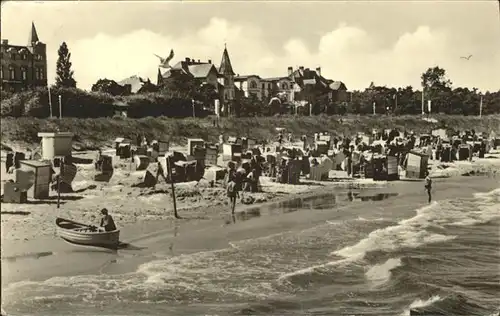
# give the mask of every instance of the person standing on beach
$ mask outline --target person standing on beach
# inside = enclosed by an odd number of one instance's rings
[[[425,188],[427,192],[428,196],[428,202],[430,203],[432,199],[431,191],[432,187],[432,180],[429,175],[429,174],[428,170],[426,173],[425,184]]]
[[[232,210],[232,214],[234,214],[235,210],[236,199],[239,198],[239,194],[237,186],[235,181],[233,180],[234,181],[230,181],[227,186],[227,196],[229,197],[230,203]]]

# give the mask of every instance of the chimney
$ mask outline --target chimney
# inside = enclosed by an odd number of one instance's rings
[[[200,63],[200,59],[198,59],[198,63]]]
[[[302,71],[303,73],[304,69],[304,66],[300,66],[299,68],[301,72]]]
[[[212,60],[210,59],[208,59],[208,63],[211,64],[212,64]]]
[[[288,76],[291,76],[293,73],[293,67],[288,67]]]
[[[187,58],[186,56],[185,61],[189,63],[190,62],[190,58],[188,56]]]
[[[8,45],[8,39],[3,39],[2,41],[2,45]]]
[[[320,76],[321,76],[321,67],[317,67],[316,70],[317,75]]]

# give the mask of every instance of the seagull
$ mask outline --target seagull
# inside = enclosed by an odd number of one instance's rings
[[[172,48],[169,55],[167,58],[164,58],[156,54],[153,54],[160,59],[160,64],[159,66],[163,68],[171,68],[171,65],[170,67],[169,63],[172,59],[174,56],[174,52]]]
[[[459,57],[462,59],[468,60],[473,56],[471,55],[470,55],[466,57]]]

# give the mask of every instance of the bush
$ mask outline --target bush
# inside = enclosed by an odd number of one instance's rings
[[[128,116],[132,118],[139,118],[151,116],[163,116],[180,118],[192,116],[193,110],[191,100],[172,98],[160,93],[150,93],[126,96],[113,96],[107,93],[99,92],[88,92],[74,88],[51,88],[52,114],[55,117],[59,117],[59,96],[61,96],[62,111],[63,117],[89,118],[108,117],[115,115],[115,110],[118,105],[124,106],[128,112]],[[23,115],[40,118],[46,118],[50,116],[49,97],[47,88],[39,88],[14,94],[3,93],[1,103],[1,116],[19,117]],[[196,111],[197,116],[203,116],[204,112],[201,106],[197,104]]]
[[[135,139],[137,133],[145,134],[149,138],[164,140],[180,143],[191,137],[196,138],[200,137],[208,141],[217,142],[220,134],[235,136],[249,136],[256,139],[275,141],[277,134],[275,127],[283,127],[297,138],[304,134],[310,136],[316,132],[328,131],[334,135],[342,135],[351,136],[359,132],[371,133],[373,128],[383,129],[391,127],[421,133],[430,133],[431,129],[444,127],[449,129],[466,130],[472,127],[478,132],[487,132],[494,131],[500,134],[500,115],[483,116],[482,118],[444,115],[432,116],[439,122],[433,123],[425,121],[420,117],[412,116],[391,117],[387,116],[329,116],[323,115],[311,117],[300,117],[288,115],[274,117],[222,118],[219,123],[219,127],[213,127],[213,118],[191,118],[177,119],[163,116],[136,119],[119,117],[99,118],[88,118],[84,119],[67,117],[60,119],[43,119],[27,117],[13,118],[2,118],[1,126],[2,144],[17,143],[39,144],[38,132],[47,131],[68,131],[75,134],[75,142],[83,144],[88,147],[93,146],[111,145],[115,138],[120,137]]]

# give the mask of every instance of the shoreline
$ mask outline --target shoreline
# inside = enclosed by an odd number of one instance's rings
[[[87,165],[77,164],[78,171],[73,183],[74,193],[61,193],[61,208],[57,209],[55,192],[52,192],[51,200],[35,201],[25,204],[13,204],[3,203],[1,212],[2,238],[3,243],[22,240],[26,241],[44,236],[55,235],[55,217],[65,217],[80,222],[96,224],[100,216],[99,211],[102,207],[108,208],[118,226],[124,226],[140,222],[150,222],[174,219],[170,185],[162,182],[152,188],[136,187],[137,182],[141,182],[146,171],[135,171],[118,168],[109,183],[92,181],[93,164]],[[236,208],[239,212],[258,207],[264,207],[268,204],[282,203],[297,198],[304,198],[340,190],[378,189],[396,186],[402,187],[412,183],[421,183],[423,179],[403,179],[396,181],[374,181],[370,179],[358,179],[346,178],[343,172],[331,171],[329,181],[313,181],[302,178],[299,185],[283,184],[272,182],[266,177],[261,177],[262,192],[242,194],[252,196],[255,201],[251,204],[243,204],[239,199]],[[176,184],[176,196],[178,213],[184,221],[221,219],[230,214],[230,206],[224,188],[219,185],[212,187],[203,179],[198,182],[186,182]],[[500,160],[494,152],[495,159],[477,159],[471,162],[457,162],[450,164],[431,163],[431,175],[435,180],[460,178],[467,182],[469,177],[463,178],[463,173],[472,173],[472,176],[485,175],[496,177],[500,170]],[[2,182],[5,181],[5,175],[2,167]],[[150,168],[146,170],[156,171]]]
[[[57,276],[69,276],[106,273],[112,274],[133,272],[140,265],[172,254],[179,255],[228,247],[233,239],[258,238],[286,230],[290,227],[306,227],[313,224],[306,210],[286,212],[284,210],[295,207],[292,202],[300,199],[299,205],[315,210],[314,199],[319,196],[335,197],[336,213],[314,214],[316,225],[336,217],[358,212],[359,216],[370,214],[370,207],[385,206],[401,209],[402,213],[408,215],[408,209],[413,211],[427,204],[427,197],[423,189],[423,180],[377,181],[362,179],[342,179],[344,175],[331,171],[329,181],[312,181],[304,180],[298,185],[279,184],[266,181],[262,182],[264,193],[245,193],[256,197],[256,203],[248,205],[238,202],[235,214],[232,218],[224,188],[211,188],[206,180],[176,184],[180,220],[173,218],[169,184],[158,184],[154,189],[132,187],[146,171],[117,170],[110,183],[98,183],[90,181],[93,165],[77,165],[79,171],[73,183],[79,193],[61,194],[63,204],[57,210],[55,200],[41,201],[37,204],[2,204],[1,224],[2,228],[2,285],[25,280],[42,280]],[[497,175],[500,168],[500,159],[480,160],[451,164],[444,169],[439,169],[436,163],[432,164],[431,174],[435,174],[433,199],[438,201],[459,196],[462,186],[474,188],[472,193],[489,191],[500,187],[500,179]],[[97,223],[101,207],[107,207],[121,230],[120,239],[132,247],[115,252],[89,247],[76,247],[61,240],[56,234],[54,222],[56,217],[66,217],[80,222]],[[392,198],[369,202],[354,203],[348,200],[348,191],[370,194],[397,195]],[[484,170],[492,172],[487,175],[466,177],[460,176],[465,170]],[[176,249],[171,251],[175,240]]]
[[[308,209],[314,210],[313,205],[304,205],[296,211],[285,212],[286,208],[277,207],[277,201],[267,203],[252,207],[261,209],[257,217],[250,214],[249,218],[244,218],[245,209],[239,209],[236,215],[237,221],[232,223],[229,211],[218,218],[206,220],[176,220],[166,219],[154,221],[142,221],[121,226],[123,241],[131,244],[131,248],[115,251],[78,247],[65,243],[56,236],[46,236],[34,240],[10,242],[2,248],[2,279],[3,286],[16,282],[30,280],[44,280],[54,277],[100,274],[122,274],[134,272],[141,265],[151,261],[164,259],[165,257],[182,255],[198,252],[219,250],[232,246],[232,242],[255,238],[262,238],[273,234],[286,232],[289,226],[306,228],[348,215],[369,216],[371,207],[388,207],[401,209],[401,219],[415,216],[415,210],[427,205],[426,196],[422,189],[419,195],[422,183],[408,182],[404,185],[358,190],[367,193],[397,193],[398,196],[378,201],[353,203],[344,198],[335,199],[336,208],[327,212],[322,212],[320,207],[314,214],[315,221],[311,221]],[[435,201],[450,199],[458,197],[462,186],[460,179],[450,178],[436,181]],[[466,184],[470,190],[467,196],[480,192],[488,192],[500,187],[500,179],[489,177],[475,177]],[[301,194],[302,198],[326,194],[325,191],[309,194]],[[344,189],[338,189],[334,191],[338,194],[347,193]]]

